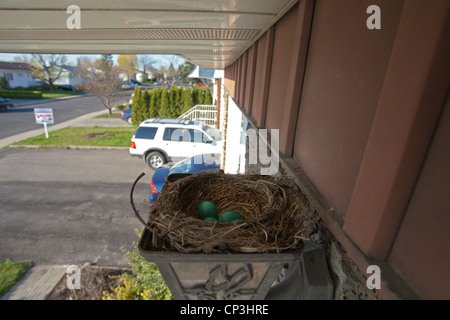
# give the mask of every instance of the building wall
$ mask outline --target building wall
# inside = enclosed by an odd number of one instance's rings
[[[318,189],[333,206],[336,212],[343,216],[346,214],[364,153],[383,84],[403,4],[403,1],[386,1],[380,4],[383,9],[383,28],[374,32],[366,28],[364,11],[373,1],[362,1],[357,5],[351,1],[316,1],[308,53],[308,58],[295,137],[294,156]]]
[[[363,277],[368,265],[375,263],[382,267],[383,287],[378,293],[385,298],[417,297],[450,298],[446,291],[450,278],[444,271],[450,267],[450,258],[442,244],[449,243],[446,231],[449,225],[443,194],[447,188],[445,178],[450,171],[445,139],[449,113],[442,112],[448,90],[450,70],[447,58],[450,54],[448,43],[450,2],[442,0],[426,3],[419,0],[391,1],[346,0],[340,1],[302,0],[288,12],[243,55],[225,70],[225,85],[231,97],[252,125],[258,128],[279,129],[279,148],[287,174],[292,175],[323,217],[324,225]],[[374,3],[381,8],[381,29],[369,30],[366,26],[367,8]],[[439,271],[432,283],[426,279],[433,270]],[[420,226],[425,223],[424,235],[427,239],[417,236]],[[431,195],[430,185],[438,189]],[[429,249],[430,242],[436,249]]]
[[[21,71],[15,70],[0,70],[0,76],[4,76],[7,78],[8,82],[10,88],[22,87],[26,88],[30,86],[40,85],[34,79],[30,78],[29,72],[24,70],[25,71],[19,70]]]
[[[450,278],[447,273],[450,268],[448,243],[450,245],[450,217],[448,208],[450,208],[450,199],[447,194],[450,189],[450,173],[448,169],[450,162],[450,100],[447,96],[447,101],[438,125],[425,161],[404,217],[389,258],[392,263],[418,292],[421,292],[426,299],[440,299],[444,297],[449,297],[448,292],[450,285]]]

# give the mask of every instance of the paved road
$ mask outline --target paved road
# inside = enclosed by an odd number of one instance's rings
[[[106,110],[98,98],[88,96],[77,97],[54,100],[53,98],[51,102],[36,101],[31,104],[15,106],[12,110],[0,112],[0,139],[4,138],[24,132],[36,129],[41,129],[44,127],[40,124],[36,124],[34,116],[34,108],[52,108],[55,122],[57,124],[77,117],[84,114],[102,110]],[[130,96],[132,91],[120,91],[116,98],[115,103],[124,103]]]
[[[135,192],[135,204],[144,215],[148,208],[148,200],[149,184],[153,171],[139,159],[130,157],[127,150],[61,150],[0,149],[0,261],[8,258],[14,260],[32,260],[36,265],[47,264],[80,265],[87,262],[105,266],[126,266],[126,259],[122,251],[124,249],[131,250],[133,241],[139,240],[134,231],[142,228],[132,211],[129,201],[129,195],[132,184],[141,171],[147,173],[137,185]]]

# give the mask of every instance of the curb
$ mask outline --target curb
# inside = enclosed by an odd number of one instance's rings
[[[64,149],[85,150],[127,150],[130,148],[128,147],[104,146],[75,146],[77,145],[60,146],[54,145],[56,146],[42,145],[9,145],[6,147],[11,148],[15,148],[20,149],[18,148],[27,149]]]
[[[71,98],[85,97],[89,95],[87,94],[80,94],[82,95],[77,95],[65,96],[56,98],[44,99],[29,99],[31,100],[26,102],[20,103],[14,103],[14,107],[26,106],[30,105],[48,103],[55,102],[60,100],[73,99]],[[20,100],[26,100],[24,99],[17,99]]]
[[[96,111],[94,112],[82,115],[74,119],[68,120],[59,124],[51,125],[48,129],[49,132],[71,126],[82,121],[96,116],[107,112],[106,108],[105,110]],[[41,134],[44,131],[41,129],[36,129],[17,134],[6,138],[0,139],[0,148],[5,147],[12,143]]]

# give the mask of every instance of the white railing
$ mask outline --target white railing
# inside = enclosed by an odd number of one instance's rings
[[[180,119],[184,119],[203,122],[208,125],[215,127],[216,125],[216,117],[217,113],[216,106],[212,105],[196,105],[183,114],[178,117]]]

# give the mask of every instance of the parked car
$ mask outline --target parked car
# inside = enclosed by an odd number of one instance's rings
[[[158,168],[154,173],[151,182],[151,189],[149,197],[151,203],[157,200],[157,198],[164,184],[167,177],[172,174],[177,173],[192,173],[217,172],[221,171],[220,166],[220,155],[218,154],[211,155],[207,154],[201,154],[183,160],[176,163],[165,164]]]
[[[129,124],[133,124],[132,123],[131,115],[132,109],[131,107],[127,109],[123,109],[121,112],[121,119],[128,122]]]
[[[9,99],[8,98],[0,97],[0,110],[9,110],[14,106],[13,102]]]
[[[187,120],[168,118],[151,118],[142,122],[131,139],[131,144],[129,151],[131,156],[142,158],[152,169],[156,169],[167,162],[180,160],[200,154],[222,153],[223,144],[222,144],[220,131],[201,122]]]
[[[81,89],[75,86],[71,85],[58,85],[57,90],[64,91],[72,91],[74,92],[81,91]]]
[[[134,89],[137,85],[138,87],[138,84],[133,82],[127,82],[129,83],[125,83],[122,85],[122,89],[126,89],[126,90],[130,89]]]

